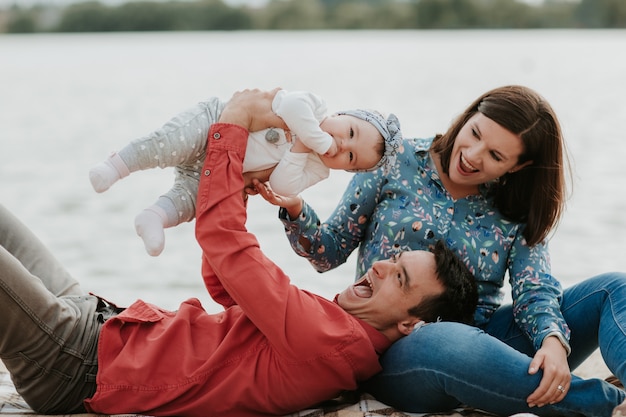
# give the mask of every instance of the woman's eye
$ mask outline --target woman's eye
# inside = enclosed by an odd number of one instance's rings
[[[350,128],[349,137],[352,138],[354,137],[354,132],[352,128]]]
[[[497,153],[493,152],[491,152],[491,155],[494,160],[498,162],[500,162],[502,159]]]
[[[479,139],[480,138],[478,133],[473,127],[472,130],[472,134],[474,137]]]
[[[402,277],[400,273],[398,273],[397,278],[400,284],[401,287],[402,285]]]
[[[351,163],[353,160],[353,153],[351,152],[349,152],[349,159]]]

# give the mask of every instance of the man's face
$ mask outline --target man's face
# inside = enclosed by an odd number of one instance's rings
[[[443,284],[437,279],[435,257],[430,251],[416,251],[401,252],[398,256],[384,261],[378,261],[367,271],[363,277],[338,295],[337,302],[345,311],[365,321],[389,337],[388,331],[392,331],[404,322],[417,322],[408,313],[408,309],[418,304],[426,297],[441,294],[444,290]]]

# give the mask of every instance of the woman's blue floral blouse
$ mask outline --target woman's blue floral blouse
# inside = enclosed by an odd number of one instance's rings
[[[484,326],[503,300],[502,288],[507,270],[512,290],[513,309],[517,324],[531,339],[536,349],[540,348],[545,336],[555,334],[565,341],[569,339],[569,330],[560,312],[559,306],[562,290],[560,283],[550,275],[550,263],[547,243],[528,248],[522,234],[524,225],[506,220],[494,206],[488,195],[488,185],[481,187],[481,194],[455,200],[445,190],[428,151],[432,143],[432,139],[405,139],[399,150],[396,166],[385,177],[381,170],[355,174],[334,211],[325,223],[321,223],[313,209],[305,203],[299,218],[291,221],[285,210],[281,209],[279,216],[284,223],[289,241],[296,253],[308,259],[319,272],[327,271],[345,262],[352,251],[358,247],[356,279],[360,277],[374,262],[406,250],[429,249],[440,239],[457,251],[476,278],[479,292],[479,302],[475,317],[477,327]],[[298,242],[307,239],[312,245],[307,253]]]

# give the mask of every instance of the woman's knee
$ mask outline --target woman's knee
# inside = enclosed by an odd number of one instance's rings
[[[594,283],[605,289],[609,286],[626,287],[626,272],[616,272],[608,272],[597,275],[588,280]]]
[[[590,295],[596,293],[603,293],[609,296],[619,296],[624,295],[626,298],[626,273],[620,272],[609,272],[597,275],[580,282],[564,290],[564,295],[565,299],[572,298],[568,300],[570,304],[586,298]]]

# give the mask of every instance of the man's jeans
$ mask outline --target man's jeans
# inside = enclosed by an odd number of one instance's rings
[[[624,401],[626,395],[623,391],[599,379],[584,380],[572,375],[571,386],[564,400],[556,404],[542,407],[527,408],[526,398],[539,386],[542,372],[529,376],[528,369],[535,349],[514,323],[511,306],[504,306],[497,311],[484,331],[477,328],[455,323],[440,322],[426,325],[394,344],[381,359],[384,370],[365,385],[366,389],[382,401],[406,411],[421,412],[446,411],[464,404],[501,415],[529,412],[539,415],[588,416],[610,416],[614,407]],[[564,290],[561,310],[571,330],[570,368],[574,369],[599,346],[603,357],[609,368],[622,381],[626,380],[626,273],[608,273],[587,280]]]
[[[95,377],[97,370],[97,345],[99,332],[103,321],[97,314],[98,298],[84,293],[78,284],[31,232],[5,208],[0,205],[0,357],[11,374],[17,390],[36,412],[51,414],[64,414],[84,411],[82,401],[95,393]]]

